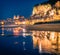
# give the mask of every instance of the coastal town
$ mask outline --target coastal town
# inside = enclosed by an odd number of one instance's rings
[[[40,23],[48,23],[53,22],[54,24],[54,22],[59,23],[60,19],[60,1],[57,1],[56,3],[52,5],[48,3],[44,4],[39,4],[34,6],[33,9],[32,13],[30,17],[26,18],[23,16],[16,15],[18,16],[14,15],[13,18],[8,18],[5,20],[0,20],[0,25],[18,25],[23,24],[28,25],[32,25]],[[56,22],[56,21],[57,21],[58,22]]]
[[[1,19],[0,22],[0,49],[2,53],[2,54],[6,55],[3,53],[8,53],[8,55],[10,54],[11,55],[14,53],[14,55],[19,55],[17,54],[22,55],[45,55],[45,54],[49,55],[53,54],[51,55],[60,55],[60,1],[58,0],[54,0],[54,2],[50,2],[51,1],[53,0],[49,0],[49,2],[44,3],[34,5],[33,9],[32,10],[32,14],[30,16],[26,18],[25,16],[21,15],[13,15],[13,17],[9,17],[5,19]]]

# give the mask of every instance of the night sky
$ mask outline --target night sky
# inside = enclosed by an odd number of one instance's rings
[[[34,5],[39,4],[43,2],[47,1],[49,0],[0,0],[0,19],[2,19],[13,18],[14,15],[19,15],[23,16],[28,17],[32,14],[32,12]]]

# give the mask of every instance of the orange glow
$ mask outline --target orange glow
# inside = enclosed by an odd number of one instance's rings
[[[3,20],[1,23],[2,24],[4,24]]]
[[[20,28],[14,28],[13,31],[14,36],[15,35],[19,35],[21,29],[22,30],[21,28]]]
[[[32,37],[33,39],[33,45],[35,49],[38,44],[39,52],[50,52],[48,53],[53,52],[57,52],[53,49],[56,49],[58,47],[59,50],[60,48],[60,33],[59,32],[55,32],[45,31],[34,31],[36,32],[32,31],[33,33]],[[48,37],[49,37],[49,38],[48,39]],[[57,39],[58,39],[58,40],[57,41]],[[54,44],[55,44],[55,45],[54,46]],[[57,44],[58,44],[58,45],[57,46]],[[60,51],[59,52],[60,54]]]
[[[45,5],[39,5],[33,8],[33,10],[32,15],[37,14],[42,15],[40,14],[45,15],[47,11],[51,9],[51,5],[49,4]]]
[[[15,24],[18,24],[16,21]]]
[[[20,22],[17,23],[20,24]]]
[[[32,15],[33,19],[35,18],[35,16],[39,16],[40,20],[37,20],[38,18],[36,20],[32,20],[31,24],[33,24],[33,23],[38,23],[38,22],[51,22],[51,21],[59,21],[60,20],[60,9],[59,8],[60,8],[60,1],[57,1],[53,6],[51,6],[52,5],[47,3],[47,4],[43,4],[41,5],[41,4],[38,5],[33,7]],[[55,6],[55,8],[53,6]],[[41,19],[41,17],[43,18]],[[56,9],[57,8],[57,9]],[[43,20],[42,20],[43,19]]]
[[[57,1],[55,5],[56,7],[60,7],[60,1]]]
[[[21,22],[24,24],[25,24],[25,21]]]
[[[60,46],[60,33],[58,33],[58,41],[59,39],[58,43]]]
[[[18,25],[22,23],[19,21],[15,21],[15,24],[19,24]]]
[[[56,44],[56,42],[58,35],[57,37],[57,32],[51,32],[50,35],[50,40],[53,41],[51,42]]]

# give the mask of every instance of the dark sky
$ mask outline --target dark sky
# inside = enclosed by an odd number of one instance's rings
[[[32,11],[34,5],[47,1],[48,0],[0,0],[0,19],[12,18],[14,15],[21,15],[27,17],[29,17],[31,15]]]

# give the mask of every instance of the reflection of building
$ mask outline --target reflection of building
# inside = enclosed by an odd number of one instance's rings
[[[23,29],[19,27],[17,28],[13,28],[13,35],[18,35],[16,36],[20,35],[20,31]]]
[[[36,48],[38,44],[39,52],[49,52],[60,53],[60,33],[59,32],[55,32],[45,31],[36,31],[34,32],[33,30],[33,44],[34,48]],[[38,34],[37,35],[37,33],[38,33]],[[56,50],[55,51],[55,49],[56,49]]]
[[[38,41],[37,37],[33,36],[32,39],[33,37],[33,48],[36,48],[37,46],[37,41]]]
[[[50,38],[53,44],[54,42],[56,44],[57,37],[57,33],[55,32],[51,32],[50,34]]]

